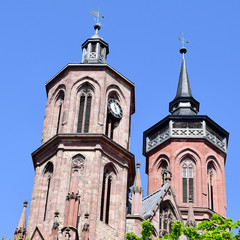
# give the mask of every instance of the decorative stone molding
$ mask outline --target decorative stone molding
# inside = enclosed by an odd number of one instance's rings
[[[76,194],[72,192],[71,195],[69,192],[66,198],[67,202],[68,201],[71,199],[80,200],[80,196],[79,193],[76,193]]]
[[[187,127],[183,128],[175,128],[172,122],[170,120],[169,124],[169,128],[164,131],[159,131],[159,135],[158,133],[157,136],[152,139],[151,140],[151,135],[147,137],[146,142],[146,152],[148,152],[157,146],[164,142],[170,138],[204,138],[206,139],[224,152],[226,153],[227,149],[226,139],[220,140],[217,136],[217,134],[214,135],[207,130],[207,129],[211,128],[205,124],[207,123],[202,124],[201,128],[191,128]],[[213,129],[211,131],[214,133]],[[157,133],[152,133],[155,134]]]
[[[54,215],[55,214],[54,224],[53,222],[53,228],[54,230],[58,229],[59,225],[58,221],[59,213],[58,211],[55,211]]]

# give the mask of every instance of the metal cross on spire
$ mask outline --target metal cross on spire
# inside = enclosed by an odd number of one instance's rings
[[[99,14],[101,13],[100,12],[99,7],[97,11],[92,10],[91,8],[90,13],[90,14],[96,17],[95,19],[96,23],[100,23],[99,20],[100,18],[104,18],[104,16]]]
[[[182,42],[182,47],[184,48],[185,47],[184,44],[189,42],[185,40],[187,39],[184,38],[184,36],[183,32],[180,32],[181,36],[178,37],[179,42]]]

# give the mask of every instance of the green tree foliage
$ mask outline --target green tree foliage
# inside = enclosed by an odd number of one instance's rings
[[[145,240],[149,239],[152,235],[153,226],[149,221],[145,220],[141,223],[142,229],[141,233],[142,237],[138,237],[137,235],[132,232],[128,233],[126,233],[127,240]]]
[[[231,230],[240,228],[240,220],[235,222],[230,218],[223,219],[220,215],[214,214],[210,221],[207,220],[200,223],[195,227],[184,227],[183,223],[179,221],[175,222],[172,227],[172,231],[170,234],[166,234],[162,239],[173,240],[178,240],[181,235],[185,235],[189,240],[207,240],[205,239],[212,240],[210,239],[219,240],[232,240],[230,239],[240,240],[240,229],[236,235],[231,231]],[[131,232],[126,234],[127,240],[146,240],[151,238],[152,234],[153,226],[149,221],[145,220],[141,225],[142,226],[141,237],[139,237],[135,234]]]

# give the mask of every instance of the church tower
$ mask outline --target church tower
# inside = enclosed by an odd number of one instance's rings
[[[42,134],[42,145],[32,153],[32,157],[35,171],[35,176],[27,230],[27,236],[31,239],[51,240],[61,239],[78,240],[76,239],[93,240],[104,239],[108,240],[124,239],[127,208],[127,200],[129,189],[133,184],[135,173],[134,155],[129,151],[130,145],[130,130],[131,116],[135,111],[134,84],[106,63],[109,47],[107,43],[99,36],[100,24],[95,23],[95,34],[84,42],[82,46],[82,64],[68,64],[48,82],[46,83],[47,101]]]
[[[169,110],[171,114],[144,132],[143,142],[143,153],[146,158],[146,172],[148,175],[148,194],[152,194],[159,189],[165,184],[163,174],[166,170],[172,173],[171,185],[176,197],[177,202],[184,222],[188,224],[194,220],[198,222],[209,219],[214,212],[226,217],[226,201],[225,178],[225,172],[224,168],[226,159],[228,138],[229,134],[225,130],[206,115],[198,115],[199,109],[199,102],[193,98],[186,67],[185,56],[187,49],[183,47],[179,50],[182,55],[182,60],[179,79],[176,96],[169,104]]]

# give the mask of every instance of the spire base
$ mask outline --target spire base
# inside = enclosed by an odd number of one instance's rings
[[[192,97],[178,97],[173,100],[173,101],[169,103],[169,112],[173,115],[197,115],[199,111],[199,102]]]

